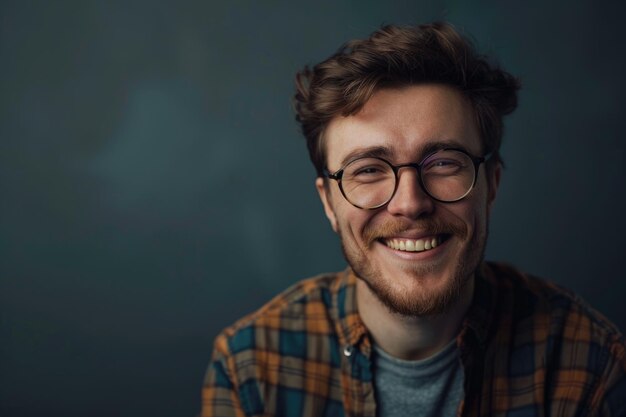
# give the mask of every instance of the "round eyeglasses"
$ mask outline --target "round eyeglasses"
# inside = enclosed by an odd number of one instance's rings
[[[386,205],[393,197],[398,187],[398,173],[401,168],[410,167],[417,170],[419,184],[426,194],[439,202],[450,203],[458,201],[467,196],[473,188],[477,178],[479,165],[491,156],[479,157],[472,156],[463,149],[448,148],[440,150],[428,155],[419,163],[411,163],[395,165],[384,159],[376,157],[363,157],[352,160],[339,170],[333,173],[325,171],[325,176],[336,181],[344,198],[354,206],[363,209],[376,209]]]

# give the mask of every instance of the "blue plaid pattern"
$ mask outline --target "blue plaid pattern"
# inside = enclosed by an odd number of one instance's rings
[[[484,263],[477,274],[474,299],[457,340],[465,375],[465,396],[458,411],[458,416],[491,416],[514,417],[547,416],[626,416],[626,344],[622,335],[611,323],[573,294],[555,285],[533,277],[502,264]],[[317,416],[376,416],[375,390],[370,360],[371,340],[356,310],[355,285],[357,278],[351,270],[342,273],[325,275],[300,282],[257,311],[224,330],[216,339],[203,390],[202,416]]]

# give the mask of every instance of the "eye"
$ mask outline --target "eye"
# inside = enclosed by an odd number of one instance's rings
[[[445,159],[438,159],[440,160],[435,160],[433,163],[434,166],[440,167],[459,166],[460,162],[455,160]]]
[[[453,158],[437,158],[430,161],[424,165],[423,170],[424,173],[430,173],[442,175],[451,175],[463,169],[465,165],[463,161]]]
[[[391,168],[383,162],[374,158],[364,158],[353,161],[345,168],[344,179],[361,182],[374,182],[388,177],[391,171]]]
[[[354,175],[371,175],[378,174],[384,172],[379,168],[381,167],[373,166],[366,166],[368,167],[364,167],[360,168],[354,172]]]

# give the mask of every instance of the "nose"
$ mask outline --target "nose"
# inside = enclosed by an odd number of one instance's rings
[[[412,219],[416,219],[430,213],[434,210],[434,200],[426,194],[420,184],[417,169],[410,167],[402,167],[398,173],[398,182],[395,194],[389,202],[387,206],[387,211],[394,215],[403,216]]]

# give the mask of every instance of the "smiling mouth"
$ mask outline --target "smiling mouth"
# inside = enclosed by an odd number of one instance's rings
[[[420,252],[429,250],[435,248],[448,239],[449,235],[437,235],[437,236],[420,239],[402,239],[398,238],[390,239],[382,239],[381,242],[390,248],[396,250],[410,252]]]

